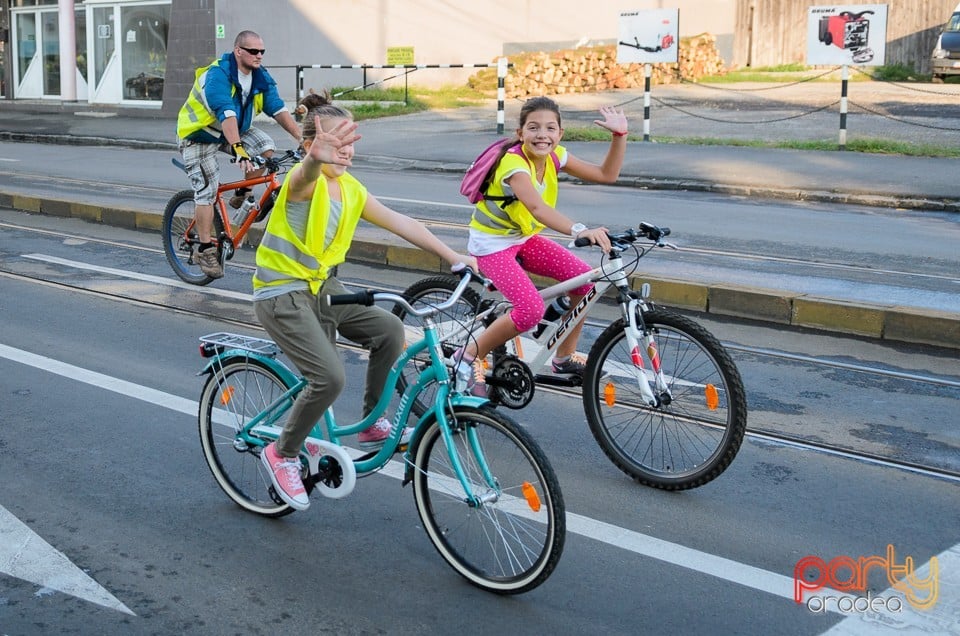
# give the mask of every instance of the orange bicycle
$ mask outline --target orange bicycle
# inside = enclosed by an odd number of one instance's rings
[[[265,219],[272,207],[283,181],[278,177],[302,158],[300,151],[288,150],[268,158],[259,156],[252,159],[255,164],[266,169],[263,175],[238,181],[223,183],[218,187],[214,203],[214,236],[221,265],[230,260],[253,224]],[[161,229],[164,251],[168,262],[178,277],[189,284],[206,285],[215,279],[202,272],[193,258],[193,246],[199,241],[194,226],[194,191],[187,189],[176,193],[168,202],[164,211]],[[267,186],[259,199],[250,194],[242,206],[234,211],[226,202],[237,188],[251,189],[260,184]],[[173,158],[173,163],[184,170],[183,163]]]

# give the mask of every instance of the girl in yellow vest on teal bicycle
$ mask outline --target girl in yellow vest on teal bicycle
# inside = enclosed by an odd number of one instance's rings
[[[328,144],[348,127],[356,127],[349,112],[331,103],[329,93],[308,95],[302,102],[307,112],[303,122],[304,161],[290,170],[281,189],[256,254],[256,269],[253,279],[255,312],[263,327],[309,383],[297,398],[280,438],[266,447],[261,456],[278,494],[294,509],[305,510],[310,503],[300,477],[299,450],[312,428],[345,387],[345,372],[336,347],[336,332],[370,351],[363,402],[363,416],[374,411],[392,364],[400,355],[405,343],[403,323],[393,314],[376,306],[348,305],[329,306],[325,297],[348,293],[331,272],[345,257],[360,219],[388,230],[453,265],[476,267],[475,258],[452,251],[421,223],[385,206],[345,169],[355,153],[353,142],[340,145],[336,153],[344,165],[321,162]],[[357,436],[360,448],[378,449],[390,435],[391,423],[383,418]]]

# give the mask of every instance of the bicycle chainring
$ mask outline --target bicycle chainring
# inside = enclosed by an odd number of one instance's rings
[[[495,363],[492,373],[493,378],[491,400],[512,409],[521,409],[528,405],[533,398],[535,390],[535,380],[533,374],[527,364],[513,356],[504,356]]]

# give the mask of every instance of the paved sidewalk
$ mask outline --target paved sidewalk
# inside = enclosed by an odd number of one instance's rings
[[[689,145],[653,142],[630,142],[619,182],[623,185],[654,189],[688,189],[773,198],[846,203],[925,210],[960,212],[959,159],[881,155],[842,151],[805,151],[749,147]],[[839,139],[837,112],[826,111],[795,118],[839,99],[838,87],[830,82],[786,88],[776,99],[759,99],[749,86],[734,91],[691,85],[654,87],[650,92],[656,99],[650,120],[652,138]],[[366,132],[358,162],[388,161],[410,169],[461,172],[497,132],[496,101],[483,106],[361,121],[361,132]],[[0,140],[109,145],[161,149],[175,149],[175,123],[172,118],[118,116],[78,105],[55,108],[40,104],[0,103]],[[870,83],[851,83],[850,96],[884,116],[853,111],[848,116],[848,142],[858,137],[920,141],[960,147],[960,87],[945,84],[934,91]],[[630,117],[632,134],[643,136],[643,91],[618,92],[553,96],[563,109],[565,125],[589,126],[601,105],[621,105]],[[607,148],[603,142],[569,142],[572,152],[589,159],[601,159]],[[508,136],[518,121],[520,101],[506,102],[504,128]],[[280,141],[288,136],[267,118],[260,125]]]
[[[960,173],[960,160],[877,155],[832,151],[814,152],[726,146],[701,146],[631,141],[619,183],[631,187],[699,190],[763,197],[821,201],[960,213],[960,193],[955,176]],[[820,298],[794,292],[711,284],[692,280],[645,279],[653,285],[655,298],[666,304],[700,311],[891,340],[960,348],[960,312],[857,302],[842,298]],[[361,122],[362,148],[357,164],[387,162],[395,168],[461,173],[497,132],[496,107],[493,102],[483,107],[431,112]],[[119,116],[78,108],[47,109],[21,104],[0,104],[0,140],[65,144],[92,144],[175,150],[175,123],[167,118]],[[160,218],[155,211],[121,210],[0,193],[0,205],[158,231]],[[439,272],[439,263],[416,249],[386,245],[379,235],[358,234],[351,258],[371,262]],[[633,133],[642,134],[642,102],[619,93],[615,97],[603,94],[556,97],[565,113],[565,125],[589,125],[600,105],[625,104]],[[608,148],[605,143],[574,142],[567,144],[576,155],[599,161]],[[723,137],[708,119],[687,122],[686,136]],[[507,103],[505,131],[510,134],[518,117],[519,103]],[[739,111],[727,104],[722,111],[728,117],[757,117],[756,109]],[[269,119],[261,126],[279,141],[289,137]],[[822,124],[810,124],[802,132],[808,136],[822,133]],[[700,87],[692,87],[685,95],[691,100]]]

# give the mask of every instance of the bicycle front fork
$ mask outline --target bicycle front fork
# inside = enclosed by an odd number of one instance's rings
[[[631,360],[636,372],[636,378],[641,395],[646,404],[654,408],[671,403],[672,398],[662,372],[657,345],[652,332],[643,321],[643,313],[648,307],[642,298],[631,298],[624,306],[626,324],[625,335],[629,347]],[[644,351],[650,362],[651,369],[647,370],[644,364]],[[653,382],[656,392],[651,388],[651,384],[648,380],[648,374],[652,376]]]

